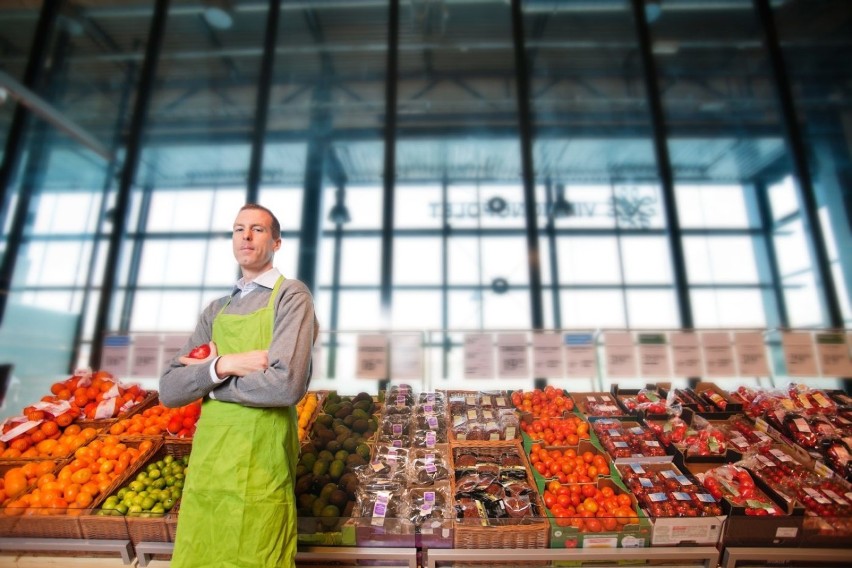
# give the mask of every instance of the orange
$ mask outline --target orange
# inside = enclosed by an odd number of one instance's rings
[[[91,478],[92,474],[91,470],[87,468],[83,468],[78,470],[73,473],[71,477],[71,481],[78,484],[84,484],[88,482]]]
[[[64,429],[64,434],[69,435],[75,435],[80,433],[81,429],[80,425],[76,424],[72,424],[68,426]]]
[[[55,421],[47,421],[42,423],[40,429],[47,437],[51,437],[59,433],[59,428]]]

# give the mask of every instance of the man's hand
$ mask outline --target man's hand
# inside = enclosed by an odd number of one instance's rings
[[[215,370],[218,377],[223,378],[231,376],[241,377],[256,371],[261,371],[265,370],[269,367],[267,350],[257,350],[247,352],[224,355],[217,361]]]
[[[203,359],[193,358],[186,356],[179,357],[178,361],[186,366],[191,365],[209,363],[218,356],[217,349],[215,343],[211,341],[208,345],[209,345],[210,349],[210,353],[207,357]]]

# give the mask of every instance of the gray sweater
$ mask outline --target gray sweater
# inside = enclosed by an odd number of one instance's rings
[[[164,371],[159,382],[159,399],[166,407],[179,407],[206,396],[215,390],[214,398],[220,401],[240,404],[251,407],[279,407],[294,406],[306,393],[310,379],[312,346],[319,328],[315,315],[312,297],[307,287],[298,280],[285,279],[281,284],[275,306],[275,321],[272,341],[269,347],[269,368],[240,377],[227,378],[223,383],[216,383],[210,378],[210,364],[182,365],[178,360],[178,356],[185,356],[193,347],[211,342],[213,320],[227,300],[228,296],[213,301],[203,311],[193,334]],[[236,290],[224,313],[233,314],[248,314],[266,306],[273,290],[261,286],[242,298]]]

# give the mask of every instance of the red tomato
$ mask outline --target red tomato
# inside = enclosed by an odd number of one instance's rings
[[[197,346],[190,351],[188,355],[189,358],[198,359],[206,359],[210,355],[211,351],[209,344],[204,344]]]

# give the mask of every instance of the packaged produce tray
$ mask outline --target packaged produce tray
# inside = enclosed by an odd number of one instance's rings
[[[454,548],[478,549],[501,548],[547,548],[550,528],[540,496],[535,491],[531,498],[538,510],[538,516],[530,517],[468,521],[454,520]],[[456,457],[462,453],[473,453],[477,455],[498,458],[505,453],[518,456],[523,464],[526,475],[525,482],[535,490],[536,484],[524,454],[520,440],[508,441],[483,443],[478,444],[468,443],[461,445],[457,442],[450,445],[449,462],[451,473],[451,490],[455,501],[456,491]]]

